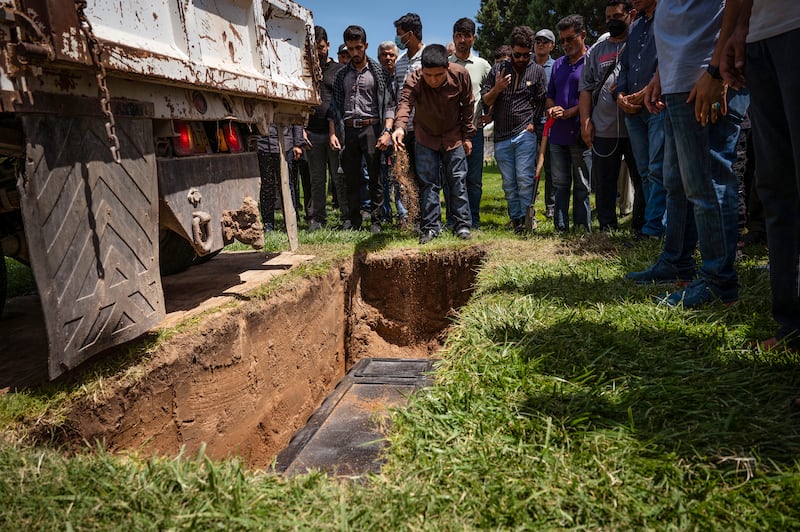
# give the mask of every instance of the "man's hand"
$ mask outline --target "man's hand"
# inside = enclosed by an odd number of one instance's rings
[[[511,81],[511,74],[506,74],[501,70],[497,72],[495,83],[495,87],[497,87],[498,91],[501,92],[510,85]]]
[[[548,118],[553,118],[560,119],[564,118],[565,110],[560,106],[554,106],[547,109],[546,114]]]
[[[644,92],[643,90],[631,95],[623,95],[622,93],[618,94],[616,102],[619,108],[626,114],[636,114],[643,108],[643,98]]]
[[[331,148],[338,151],[341,150],[341,146],[340,142],[338,138],[335,134],[331,134],[329,139],[330,145]]]
[[[391,137],[394,144],[396,148],[402,151],[405,151],[405,146],[403,141],[405,134],[404,129],[400,128],[394,130]]]
[[[690,93],[686,103],[695,103],[695,118],[704,128],[709,122],[714,123],[718,120],[720,116],[727,114],[727,106],[726,99],[727,87],[722,80],[714,79],[708,72],[704,72],[694,86]]]
[[[749,26],[746,22],[740,23],[736,27],[731,36],[725,44],[723,48],[719,69],[724,81],[733,88],[738,90],[744,88],[745,84],[745,44]]]
[[[299,146],[294,146],[292,149],[293,159],[295,160],[299,160],[302,156],[303,152],[302,148],[298,147]]]
[[[657,69],[653,79],[648,84],[644,90],[644,104],[650,113],[657,114],[661,112],[666,107],[661,98],[662,95],[659,71]]]
[[[378,139],[375,147],[381,151],[385,151],[391,144],[392,136],[388,131],[384,130]]]
[[[593,123],[590,118],[581,124],[581,137],[588,148],[592,146],[595,134],[595,129]]]
[[[472,153],[472,144],[471,140],[464,140],[463,143],[464,150],[467,157]]]

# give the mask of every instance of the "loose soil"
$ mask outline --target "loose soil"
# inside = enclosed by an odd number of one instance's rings
[[[321,278],[296,280],[291,287],[264,300],[237,293],[238,302],[194,317],[196,322],[162,343],[138,366],[104,381],[101,392],[76,400],[62,421],[39,424],[33,435],[49,440],[55,435],[62,443],[82,448],[88,442],[102,441],[110,451],[133,450],[147,454],[175,455],[183,448],[192,454],[205,445],[206,453],[215,459],[237,454],[253,467],[267,467],[354,363],[365,357],[428,358],[440,349],[455,312],[469,300],[478,270],[487,256],[484,247],[474,247],[423,254],[409,251],[358,255],[350,262],[336,265]],[[212,265],[217,259],[189,271]]]

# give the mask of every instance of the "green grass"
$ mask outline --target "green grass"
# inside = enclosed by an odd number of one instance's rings
[[[657,242],[625,247],[626,233],[555,236],[550,222],[541,222],[542,231],[524,240],[504,229],[506,216],[497,174],[486,174],[484,230],[475,238],[489,245],[490,255],[471,302],[461,310],[436,371],[436,385],[417,394],[406,409],[395,412],[387,463],[381,474],[356,483],[314,475],[288,480],[246,469],[237,461],[214,462],[204,457],[142,458],[89,449],[74,456],[10,441],[0,446],[0,525],[4,529],[444,529],[601,529],[748,530],[800,528],[800,414],[789,406],[800,386],[800,365],[796,354],[762,352],[750,346],[773,331],[764,249],[757,249],[738,264],[742,286],[740,302],[729,309],[719,304],[692,311],[659,307],[653,300],[664,289],[634,286],[621,278],[626,271],[647,266],[660,251]],[[301,252],[313,252],[329,262],[354,251],[416,246],[413,236],[392,230],[380,235],[325,231],[301,234]],[[35,394],[7,394],[0,399],[0,422],[11,424],[47,409],[46,399]],[[285,249],[285,234],[270,234],[267,247]],[[462,246],[454,237],[442,237],[435,246]],[[320,272],[311,266],[304,276]]]

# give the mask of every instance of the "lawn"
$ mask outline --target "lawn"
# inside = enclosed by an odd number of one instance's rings
[[[800,364],[795,354],[761,352],[752,344],[772,333],[765,249],[755,247],[738,264],[742,287],[740,301],[729,309],[718,303],[693,311],[658,306],[655,299],[665,288],[633,286],[622,278],[624,272],[649,266],[660,250],[657,242],[630,244],[627,232],[555,235],[550,222],[542,220],[537,234],[523,238],[511,235],[495,167],[485,173],[483,228],[473,240],[488,245],[490,258],[479,276],[475,295],[457,317],[436,371],[436,384],[413,397],[407,409],[394,412],[387,461],[382,473],[354,483],[317,474],[286,480],[265,472],[248,470],[235,460],[215,462],[201,455],[157,458],[110,454],[88,445],[85,452],[67,456],[52,448],[28,446],[9,429],[0,448],[0,524],[4,530],[31,529],[429,529],[800,529],[800,414],[789,405],[800,388]],[[379,236],[325,230],[301,234],[301,249],[330,262],[358,247],[369,250],[416,247],[416,237],[391,230]],[[39,391],[0,396],[0,418],[10,425],[35,414],[48,392]],[[269,249],[286,248],[285,237],[278,231],[267,238]],[[464,245],[450,235],[433,241],[432,248]]]

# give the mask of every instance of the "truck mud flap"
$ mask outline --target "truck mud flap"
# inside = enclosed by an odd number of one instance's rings
[[[165,313],[158,261],[158,206],[156,168],[151,120],[117,118],[116,129],[121,145],[121,163],[114,162],[108,147],[104,121],[101,117],[26,114],[22,117],[26,140],[26,167],[19,183],[26,237],[29,243],[32,268],[39,288],[49,343],[49,376],[53,379],[101,351],[140,336],[162,320]]]

